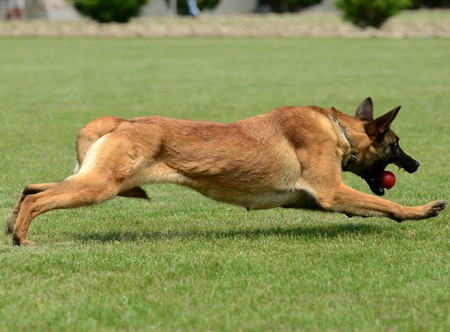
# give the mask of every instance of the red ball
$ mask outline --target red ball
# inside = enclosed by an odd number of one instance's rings
[[[384,171],[382,178],[382,187],[388,189],[390,189],[395,185],[396,179],[395,175],[392,172],[388,171]]]

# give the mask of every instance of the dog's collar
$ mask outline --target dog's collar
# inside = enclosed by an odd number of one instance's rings
[[[345,172],[351,164],[355,162],[357,158],[356,154],[352,151],[352,146],[350,142],[346,128],[342,126],[338,119],[330,114],[330,117],[331,121],[337,125],[340,130],[341,134],[341,136],[345,142],[347,142],[350,148],[350,152],[349,156],[345,162],[343,159],[342,168]]]

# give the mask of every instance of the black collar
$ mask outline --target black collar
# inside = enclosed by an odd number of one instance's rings
[[[350,148],[350,155],[348,159],[345,164],[343,162],[342,167],[344,171],[348,170],[348,167],[357,160],[357,156],[356,155],[353,151],[352,147],[346,128],[343,126],[341,124],[337,118],[331,115],[330,114],[330,118],[334,124],[335,123],[339,128],[341,133],[342,138],[349,144]]]

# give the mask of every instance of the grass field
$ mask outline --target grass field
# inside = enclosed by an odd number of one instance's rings
[[[36,219],[28,235],[37,245],[23,248],[12,247],[10,237],[0,236],[0,331],[205,331],[324,331],[450,331],[450,234],[448,209],[432,220],[399,224],[383,218],[350,218],[340,215],[278,209],[252,212],[211,201],[188,189],[170,185],[145,186],[152,202],[119,198],[95,207],[50,212]],[[58,180],[70,175],[75,164],[74,141],[78,128],[97,116],[111,114],[122,116],[158,115],[230,122],[284,104],[332,106],[351,114],[362,99],[372,95],[379,115],[402,103],[403,107],[393,127],[402,139],[402,148],[423,164],[414,175],[396,171],[398,183],[385,197],[407,205],[426,203],[437,198],[449,199],[450,111],[450,43],[446,40],[229,39],[2,39],[0,57],[0,171],[0,216],[5,222],[19,193],[26,184]],[[345,174],[346,182],[359,190],[370,191],[360,178]]]

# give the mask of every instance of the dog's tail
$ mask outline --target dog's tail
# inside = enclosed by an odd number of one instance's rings
[[[77,154],[77,158],[78,164],[75,170],[77,172],[85,157],[87,153],[91,147],[93,143],[103,136],[113,131],[123,120],[117,117],[111,116],[107,116],[103,117],[100,117],[94,120],[89,123],[78,132],[76,148]]]

